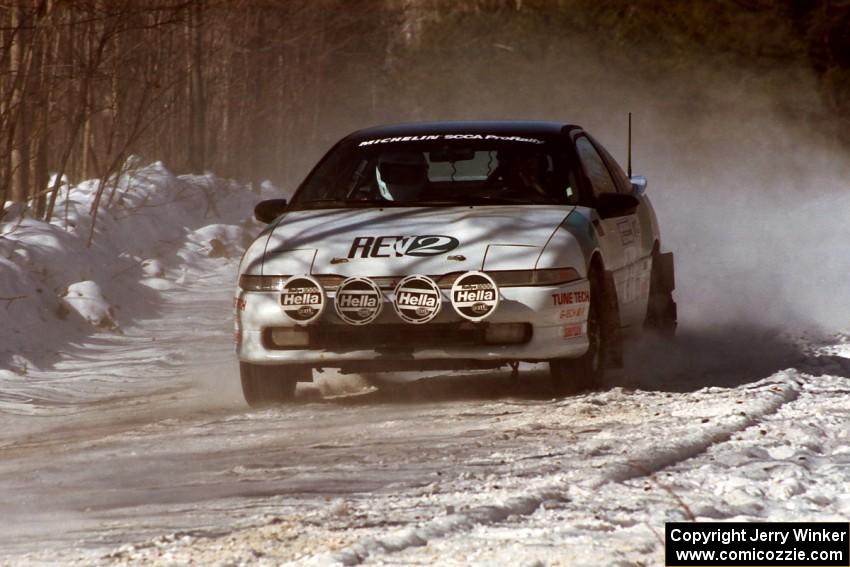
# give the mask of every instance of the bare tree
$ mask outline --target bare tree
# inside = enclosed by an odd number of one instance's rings
[[[203,19],[204,5],[202,0],[193,0],[187,8],[188,14],[186,26],[186,38],[191,47],[186,50],[187,56],[187,71],[189,75],[188,86],[189,125],[188,130],[189,167],[193,172],[202,173],[206,164],[206,107],[203,76]]]

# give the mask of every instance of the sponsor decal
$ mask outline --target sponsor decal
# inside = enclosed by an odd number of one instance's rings
[[[463,317],[472,321],[481,321],[491,315],[496,309],[499,303],[499,291],[495,282],[490,276],[482,272],[467,272],[459,277],[452,286],[451,293],[451,302],[456,312]]]
[[[485,140],[514,142],[536,144],[543,144],[546,142],[540,139],[520,136],[510,136],[490,134],[431,134],[429,135],[420,135],[402,136],[365,140],[358,144],[358,147],[394,143],[446,140]]]
[[[623,245],[628,245],[634,243],[636,239],[635,234],[632,228],[632,223],[629,219],[625,219],[617,222],[617,228],[621,237],[621,241]]]
[[[358,146],[367,146],[379,144],[406,142],[433,141],[443,139],[442,135],[416,135],[414,136],[403,136],[366,140],[359,143]]]
[[[555,306],[576,304],[577,303],[588,303],[590,300],[590,295],[589,291],[585,291],[562,292],[552,294],[553,302]]]
[[[641,274],[641,263],[639,259],[640,252],[638,246],[632,246],[624,248],[624,259],[627,265],[625,269],[626,275],[624,284],[620,293],[620,300],[624,303],[630,303],[638,300],[641,296],[640,284]]]
[[[561,320],[568,319],[575,319],[584,316],[586,309],[584,305],[575,306],[566,308],[562,308],[560,311],[559,317]]]
[[[439,313],[442,301],[440,290],[436,283],[426,276],[418,275],[411,275],[402,279],[395,288],[393,298],[393,307],[401,319],[411,324],[421,324],[430,321]]]
[[[504,141],[537,144],[544,144],[545,142],[541,139],[516,136],[508,136],[489,134],[451,134],[443,136],[445,140],[485,140]]]
[[[363,325],[373,322],[380,314],[383,307],[383,295],[378,285],[366,278],[350,277],[343,281],[337,289],[334,304],[334,309],[337,314],[344,322],[354,325]]]
[[[299,324],[305,324],[315,321],[321,314],[326,304],[324,291],[319,283],[311,277],[306,275],[290,277],[284,284],[281,292],[280,303],[285,314]]]
[[[363,236],[354,238],[348,253],[348,258],[388,258],[409,256],[416,257],[434,256],[446,253],[458,247],[460,241],[454,237],[443,235],[426,235],[422,236]]]
[[[562,327],[562,337],[565,339],[573,338],[581,336],[582,332],[582,324],[576,324],[574,325],[569,325]]]
[[[635,244],[640,236],[641,232],[640,223],[635,219],[624,219],[617,222],[617,228],[621,238],[621,243],[625,246]]]

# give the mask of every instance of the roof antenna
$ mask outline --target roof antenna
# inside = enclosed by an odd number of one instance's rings
[[[627,174],[630,179],[632,175],[632,145],[631,141],[632,139],[631,132],[632,134],[631,119],[632,114],[630,111],[628,114],[628,146],[627,169]]]

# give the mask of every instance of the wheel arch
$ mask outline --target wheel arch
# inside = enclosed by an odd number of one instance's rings
[[[603,319],[608,327],[607,333],[611,340],[603,354],[605,363],[612,368],[623,368],[623,359],[621,321],[619,303],[613,272],[606,270],[602,253],[596,250],[590,259],[587,276],[589,280],[594,277],[599,278],[597,285],[601,284],[603,292],[603,307],[605,311]]]
[[[595,270],[600,272],[600,273],[604,274],[605,270],[605,264],[603,256],[601,250],[596,249],[591,255],[589,260],[587,264],[587,275],[589,279],[591,274]]]

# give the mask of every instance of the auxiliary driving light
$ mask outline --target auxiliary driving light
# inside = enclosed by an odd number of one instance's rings
[[[403,321],[413,324],[424,324],[436,317],[441,308],[442,298],[438,285],[429,277],[422,275],[409,275],[401,280],[396,286],[393,295],[393,306],[397,314]]]
[[[466,319],[478,323],[494,313],[499,303],[499,290],[492,278],[486,273],[475,271],[465,273],[455,280],[450,292],[451,303],[457,313]]]
[[[334,301],[334,308],[338,316],[345,322],[352,325],[365,325],[377,319],[382,310],[384,300],[382,292],[379,286],[367,278],[357,277],[349,277],[338,286]]]
[[[289,278],[283,285],[280,296],[280,305],[285,315],[300,325],[305,325],[318,320],[322,313],[326,304],[325,293],[320,283],[310,275],[300,275]]]
[[[519,344],[528,342],[531,338],[533,332],[532,325],[528,323],[492,323],[486,327],[484,335],[484,341],[488,344]]]

